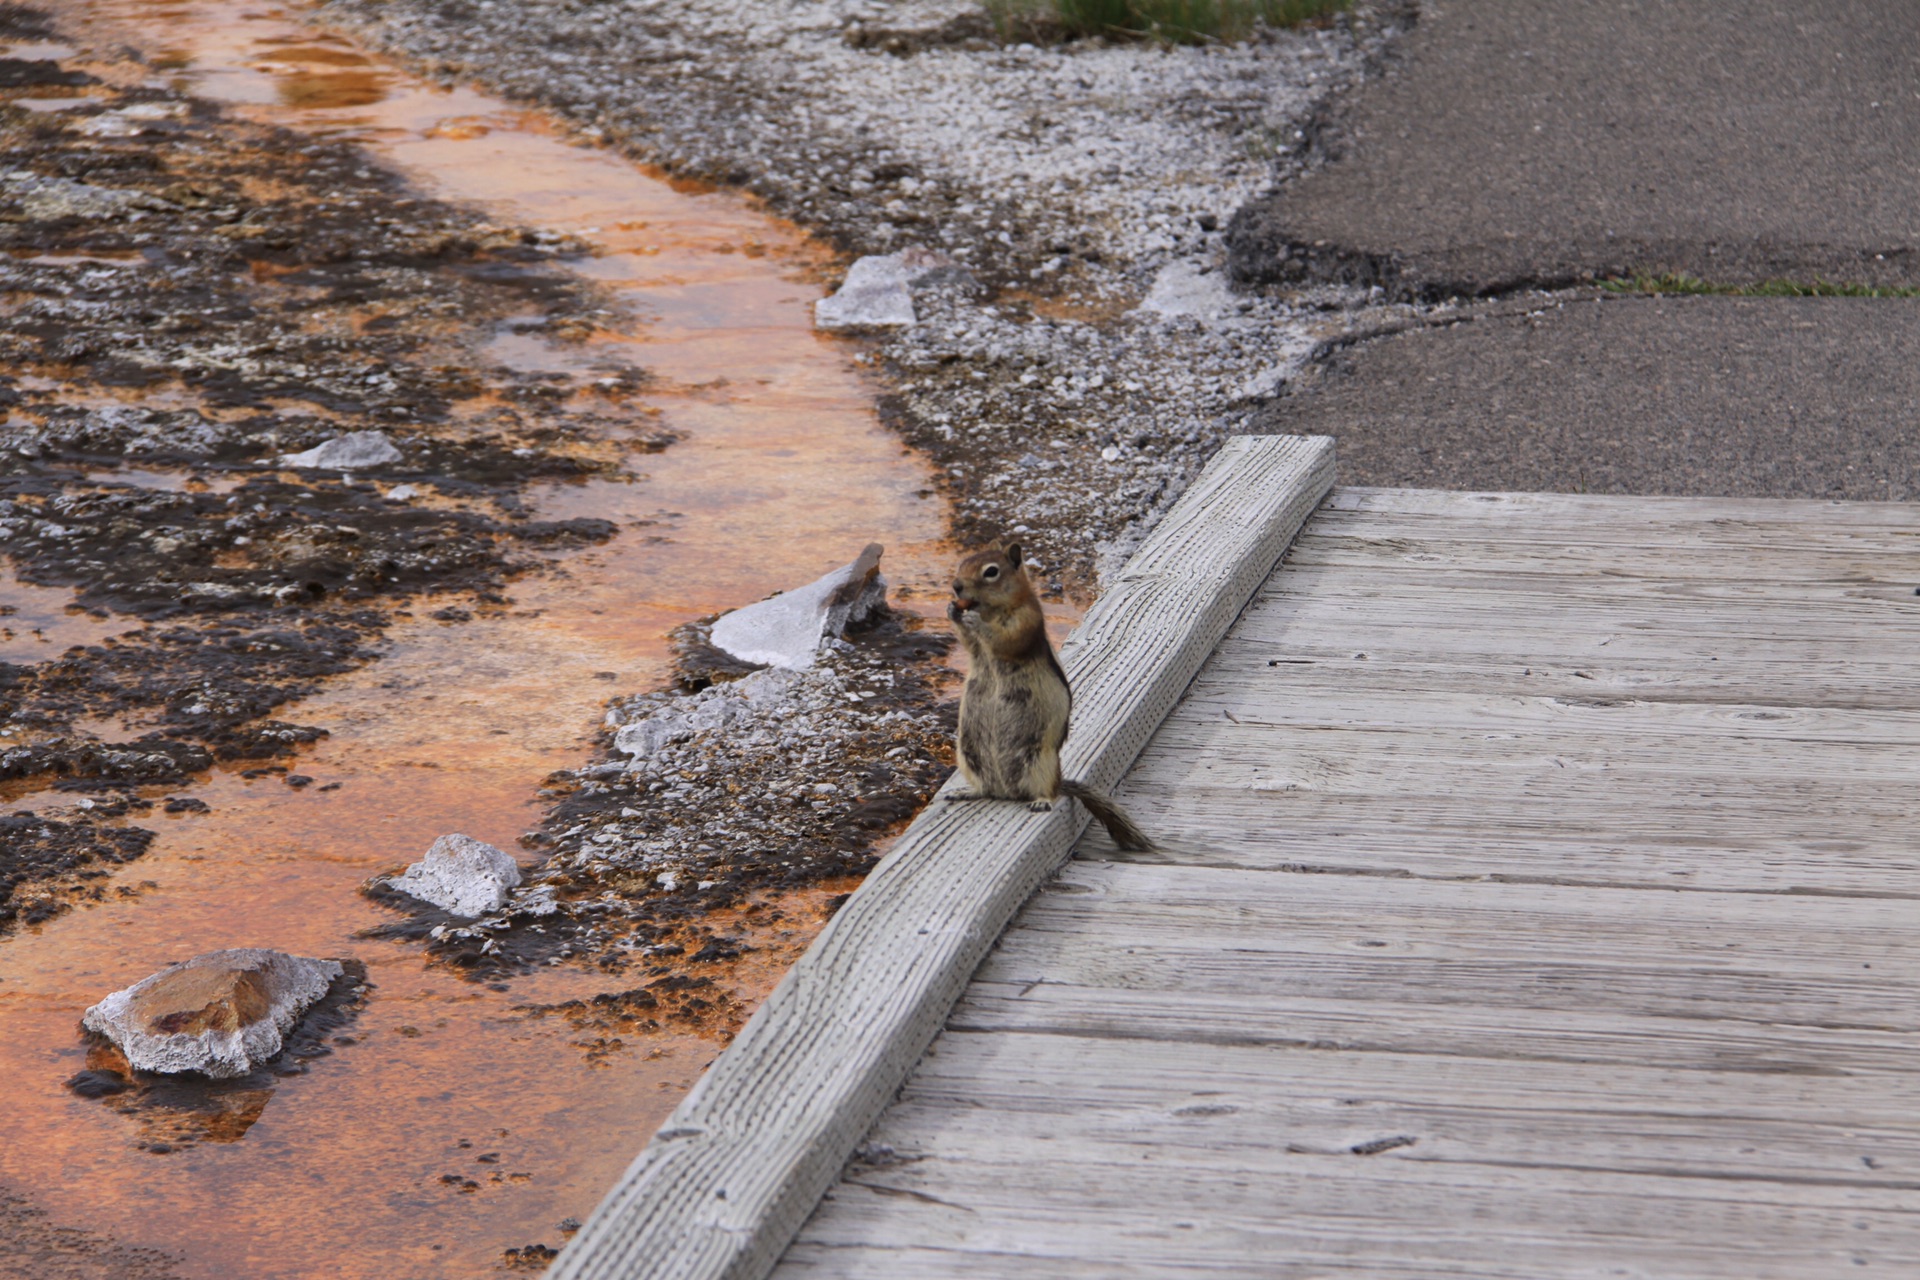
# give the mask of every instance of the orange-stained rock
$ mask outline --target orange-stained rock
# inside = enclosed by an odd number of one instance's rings
[[[344,970],[338,962],[297,957],[270,950],[250,948],[210,953],[166,969],[109,996],[86,1012],[81,1025],[112,1040],[137,1070],[160,1072],[198,1071],[218,1079],[243,1075],[280,1053],[283,1035]]]
[[[182,1034],[194,1035],[204,1031],[234,1032],[267,1016],[271,1003],[266,980],[256,969],[215,966],[196,967],[192,964],[169,972],[130,1001],[129,1016],[150,1035]]]

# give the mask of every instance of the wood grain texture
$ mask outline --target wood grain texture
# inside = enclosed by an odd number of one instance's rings
[[[1124,855],[1091,831],[985,958],[946,1026],[777,1268],[775,1277],[1698,1277],[1716,1280],[1920,1272],[1920,688],[1920,506],[1341,490],[1312,519],[1116,790],[1162,848]]]
[[[767,1272],[934,1035],[975,967],[1032,891],[1059,866],[1086,820],[1076,806],[1037,816],[1014,804],[935,804],[920,816],[659,1131],[549,1272],[567,1280],[722,1277],[750,1280]],[[1068,775],[1108,789],[1119,779],[1332,484],[1332,442],[1300,437],[1246,437],[1229,442],[1150,536],[1061,651],[1077,695],[1073,732],[1063,755]]]

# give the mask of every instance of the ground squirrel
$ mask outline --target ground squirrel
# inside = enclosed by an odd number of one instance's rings
[[[1081,800],[1122,850],[1151,850],[1153,844],[1107,796],[1083,783],[1062,779],[1059,751],[1067,735],[1073,695],[1047,635],[1043,613],[1024,570],[1020,545],[1010,543],[966,556],[956,572],[948,614],[972,659],[961,697],[957,739],[959,769],[972,792],[948,794],[950,799],[1006,799],[1027,801],[1031,810],[1046,811],[1061,794]]]

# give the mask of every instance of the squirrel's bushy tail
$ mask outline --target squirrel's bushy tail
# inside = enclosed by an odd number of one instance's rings
[[[1153,851],[1156,847],[1134,822],[1105,794],[1083,783],[1065,780],[1061,785],[1062,794],[1079,800],[1102,825],[1121,850],[1139,852]]]

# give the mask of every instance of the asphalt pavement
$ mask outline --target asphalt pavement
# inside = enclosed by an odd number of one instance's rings
[[[1330,356],[1293,393],[1269,405],[1259,430],[1336,436],[1341,483],[1460,489],[1895,500],[1920,500],[1920,300],[1685,297],[1553,299],[1366,341]]]
[[[1423,294],[1478,294],[1636,272],[1681,272],[1738,285],[1776,277],[1920,285],[1920,5],[1908,0],[1859,0],[1823,6],[1785,0],[1503,0],[1491,4],[1446,0],[1421,5],[1415,26],[1381,76],[1369,81],[1326,130],[1336,160],[1243,210],[1232,230],[1233,266],[1242,279],[1345,278]]]
[[[1475,5],[1430,2],[1387,66],[1338,109],[1326,132],[1331,162],[1241,211],[1231,230],[1232,268],[1243,282],[1341,281],[1379,285],[1395,296],[1481,298],[1455,315],[1340,350],[1263,411],[1258,429],[1338,436],[1342,482],[1458,488],[1887,499],[1920,499],[1920,299],[1612,295],[1589,284],[1605,277],[1677,273],[1736,288],[1770,280],[1920,287],[1920,4],[1877,0],[1819,7],[1765,0],[1711,4],[1619,0],[1577,5],[1531,0]]]

